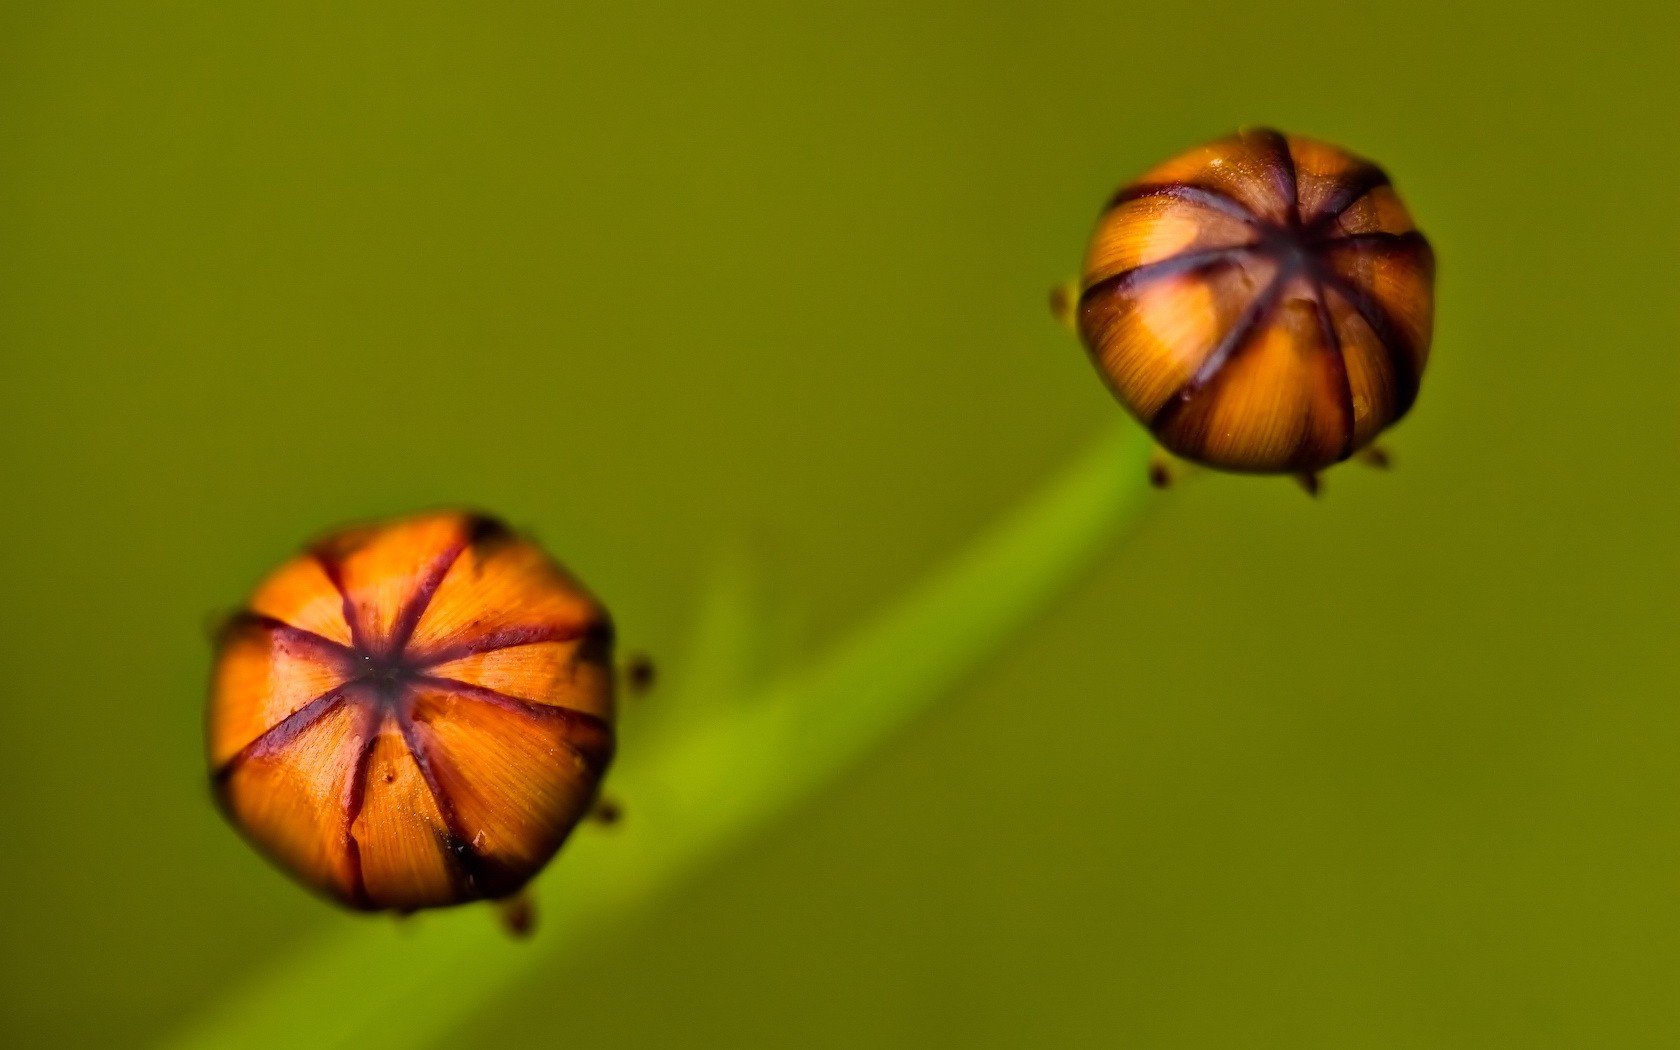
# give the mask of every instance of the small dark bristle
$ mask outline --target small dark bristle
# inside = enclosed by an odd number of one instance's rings
[[[521,891],[511,896],[496,901],[499,917],[504,928],[515,939],[526,939],[534,932],[536,917],[535,903],[527,892]]]
[[[466,538],[469,545],[477,547],[502,541],[512,536],[512,531],[505,523],[491,515],[470,511],[466,516]]]
[[[224,643],[227,636],[235,627],[241,616],[241,611],[224,611],[207,614],[203,622],[203,626],[206,636],[213,646],[220,648]]]
[[[1052,315],[1057,321],[1065,323],[1071,315],[1073,303],[1069,287],[1061,283],[1051,288],[1048,297],[1049,306]]]
[[[377,530],[375,526],[363,524],[343,528],[316,540],[307,547],[306,552],[322,560],[332,562],[340,562],[348,558],[367,545],[373,538]]]
[[[656,683],[657,671],[654,663],[646,654],[633,653],[624,660],[623,671],[626,688],[633,695],[641,695],[651,690]]]

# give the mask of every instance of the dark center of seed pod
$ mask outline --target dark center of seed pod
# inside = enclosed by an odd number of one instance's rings
[[[423,670],[405,658],[402,653],[375,653],[357,650],[355,662],[360,670],[354,680],[371,684],[382,702],[388,707],[394,707],[402,697],[405,687],[421,674]]]
[[[1298,226],[1283,226],[1265,225],[1260,228],[1259,249],[1277,260],[1286,271],[1315,271],[1317,262],[1313,245],[1308,242]]]

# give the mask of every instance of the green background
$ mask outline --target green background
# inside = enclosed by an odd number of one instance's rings
[[[1045,316],[1045,289],[1073,272],[1100,201],[1143,167],[1240,124],[1267,123],[1345,144],[1387,165],[1441,259],[1436,349],[1417,410],[1389,439],[1395,470],[1335,469],[1316,503],[1284,481],[1203,476],[1162,498],[1133,538],[969,688],[796,818],[671,897],[575,965],[545,964],[446,1045],[1672,1045],[1680,1040],[1680,545],[1676,79],[1671,5],[1470,5],[906,4],[868,6],[545,4],[12,4],[0,9],[0,453],[4,685],[0,753],[8,841],[0,861],[0,1036],[15,1047],[150,1042],[314,928],[346,921],[266,868],[207,804],[199,734],[209,621],[306,537],[343,520],[466,501],[533,529],[611,603],[627,642],[657,654],[677,651],[715,566],[745,556],[775,614],[779,659],[809,654],[902,589],[1111,424],[1118,413],[1070,337]]]

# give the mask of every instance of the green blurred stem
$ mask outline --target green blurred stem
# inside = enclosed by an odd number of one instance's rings
[[[430,1045],[453,1034],[521,974],[626,920],[669,888],[832,781],[991,658],[1091,567],[1147,505],[1147,440],[1130,427],[1114,431],[903,596],[802,669],[731,704],[707,698],[711,714],[627,742],[610,790],[626,804],[627,820],[609,832],[577,834],[553,869],[537,880],[539,934],[527,944],[510,941],[483,908],[465,908],[400,923],[348,918],[286,956],[207,1010],[176,1041],[182,1047],[414,1047]],[[701,701],[680,691],[672,702]]]

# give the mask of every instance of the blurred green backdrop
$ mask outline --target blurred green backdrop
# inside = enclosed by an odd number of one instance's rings
[[[1343,143],[1387,165],[1442,260],[1436,353],[1416,412],[1390,439],[1394,473],[1338,468],[1316,504],[1285,482],[1205,477],[1164,499],[1139,535],[975,684],[826,798],[576,966],[543,969],[448,1042],[603,1045],[1671,1045],[1680,1040],[1680,543],[1680,372],[1672,5],[1380,5],[912,4],[865,5],[379,4],[6,4],[0,14],[0,445],[5,485],[0,779],[11,840],[0,868],[0,1032],[9,1046],[129,1044],[158,1038],[311,928],[347,921],[268,870],[206,802],[199,737],[208,620],[307,535],[346,519],[469,501],[534,529],[612,604],[628,642],[660,654],[680,647],[698,592],[718,562],[747,551],[777,617],[781,658],[809,653],[895,593],[1102,430],[1118,410],[1043,306],[1046,287],[1071,273],[1104,195],[1151,162],[1243,123],[1268,123]]]

